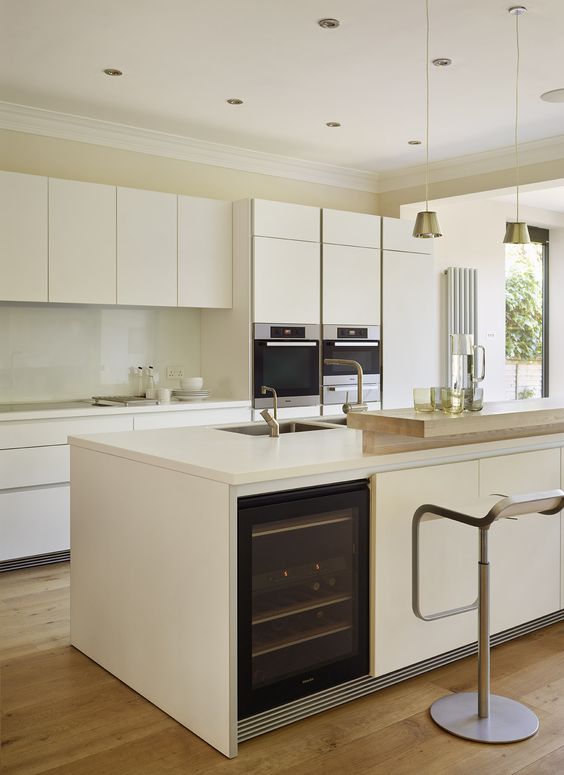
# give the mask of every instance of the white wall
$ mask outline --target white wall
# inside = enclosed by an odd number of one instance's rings
[[[153,365],[160,370],[162,382],[166,383],[165,366],[184,366],[188,373],[200,374],[200,311],[191,309],[82,306],[51,304],[5,304],[0,304],[0,402],[5,403],[83,398],[98,394],[133,393],[137,386],[130,373],[139,365]]]
[[[505,400],[505,254],[503,242],[506,221],[515,219],[514,205],[493,200],[491,192],[480,196],[460,197],[430,203],[430,207],[437,210],[443,237],[434,240],[434,252],[440,303],[437,311],[439,344],[442,365],[445,364],[446,337],[445,308],[446,290],[444,272],[448,266],[462,266],[478,269],[478,343],[486,346],[486,363],[485,397],[487,401]],[[558,364],[558,353],[564,351],[564,314],[559,310],[558,288],[564,288],[564,214],[522,207],[522,216],[531,225],[547,227],[551,230],[550,261],[550,353],[551,363],[550,394],[564,393],[564,364]],[[413,218],[421,205],[406,205],[401,208],[402,218]],[[447,382],[443,365],[442,381]]]

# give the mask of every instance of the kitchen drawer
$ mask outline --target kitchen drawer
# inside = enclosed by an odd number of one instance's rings
[[[221,409],[183,411],[139,415],[134,418],[134,430],[194,426],[205,426],[241,422],[249,422],[251,418],[251,409],[246,407]]]
[[[59,446],[37,447],[4,450],[0,450],[0,490],[11,488],[24,487],[68,482],[70,478],[69,461],[69,445],[57,445]]]
[[[69,528],[69,485],[57,485],[52,487],[23,491],[0,492],[0,561],[35,555],[68,550],[70,545]]]
[[[0,449],[7,449],[53,445],[66,444],[68,436],[131,430],[133,429],[133,420],[131,415],[125,416],[113,416],[100,417],[92,416],[52,420],[31,420],[19,422],[0,422]]]

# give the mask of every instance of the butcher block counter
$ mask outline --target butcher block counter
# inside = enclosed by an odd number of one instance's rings
[[[376,454],[384,450],[402,452],[520,438],[564,432],[564,397],[486,403],[481,411],[450,415],[440,411],[430,412],[417,412],[413,409],[400,409],[361,413],[350,412],[347,419],[348,427],[363,431],[363,453]]]

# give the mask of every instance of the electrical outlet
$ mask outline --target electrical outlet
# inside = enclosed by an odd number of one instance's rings
[[[166,370],[166,375],[167,379],[178,379],[184,377],[184,370],[182,366],[168,366]]]

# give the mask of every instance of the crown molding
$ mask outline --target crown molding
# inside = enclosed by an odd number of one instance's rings
[[[378,189],[378,173],[315,162],[226,145],[158,131],[22,105],[0,101],[0,128],[10,130],[105,146],[202,164],[338,187],[377,193]]]
[[[515,152],[514,145],[480,153],[472,154],[430,163],[431,184],[511,169],[515,166]],[[564,134],[541,140],[519,144],[520,167],[564,159]],[[419,186],[425,184],[425,165],[419,165],[379,173],[379,192],[384,192]]]

